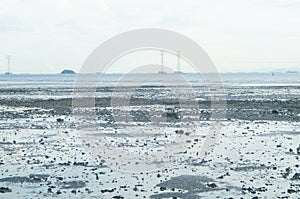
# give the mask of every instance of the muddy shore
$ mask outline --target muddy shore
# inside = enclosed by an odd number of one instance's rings
[[[284,101],[278,100],[261,101],[253,100],[228,100],[224,102],[220,102],[221,105],[226,104],[226,119],[257,120],[264,120],[287,121],[300,121],[300,100],[288,100]],[[51,111],[52,114],[63,115],[67,115],[72,113],[72,98],[67,98],[63,99],[31,100],[22,100],[14,99],[6,100],[0,99],[0,106],[18,107],[39,108],[52,110]],[[129,102],[131,106],[163,105],[166,106],[171,105],[175,106],[180,107],[180,103],[175,99],[167,99],[157,100],[149,99],[131,98]],[[199,115],[200,119],[209,120],[211,111],[211,101],[198,101],[198,109],[202,110],[202,118],[200,113]],[[95,107],[111,107],[111,98],[95,98]],[[185,101],[185,106],[190,104],[194,106],[196,104],[193,102]],[[2,116],[8,115],[9,113],[2,112]],[[82,101],[87,100],[83,98]],[[125,99],[119,99],[122,100],[127,100]]]
[[[297,94],[285,100],[285,94],[273,94],[267,97],[260,93],[255,100],[251,91],[238,88],[244,94],[243,98],[229,95],[226,104],[226,116],[219,121],[221,128],[212,151],[206,157],[200,157],[198,153],[206,138],[209,128],[215,124],[211,114],[216,111],[207,97],[203,96],[196,102],[197,107],[195,112],[195,101],[184,101],[184,107],[174,98],[166,98],[156,99],[144,97],[132,97],[129,101],[129,106],[117,106],[117,113],[125,116],[116,119],[109,97],[96,98],[95,112],[99,123],[86,129],[82,133],[80,128],[87,122],[86,118],[78,120],[73,117],[72,97],[62,97],[50,99],[16,98],[13,91],[6,92],[10,97],[0,97],[0,198],[149,198],[290,198],[298,198],[300,191],[300,140],[299,126],[300,112],[300,101]],[[97,139],[108,142],[108,147],[116,147],[120,153],[115,156],[117,161],[134,168],[134,164],[123,158],[119,159],[125,152],[133,150],[132,157],[144,151],[148,152],[169,146],[172,141],[184,146],[176,151],[166,151],[175,159],[163,165],[157,161],[152,163],[159,169],[143,172],[136,172],[120,170],[108,160],[103,151],[102,145],[93,144]],[[155,117],[164,117],[168,119],[156,123]],[[173,107],[177,112],[170,112],[164,107]],[[121,123],[120,127],[114,123]]]

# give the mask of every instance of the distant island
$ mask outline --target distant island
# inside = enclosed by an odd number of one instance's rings
[[[291,70],[287,71],[287,73],[298,73],[298,71],[294,70]]]
[[[73,70],[67,69],[66,69],[62,71],[61,74],[76,74]]]

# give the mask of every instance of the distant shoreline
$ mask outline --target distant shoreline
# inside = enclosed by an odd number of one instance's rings
[[[119,73],[115,72],[117,73],[78,73],[70,74],[52,73],[12,73],[8,75],[104,75],[115,75],[134,74],[139,74],[143,75],[144,74],[163,75],[169,75],[173,74],[178,75],[178,73],[167,73],[163,74],[157,73]],[[199,73],[202,74],[270,74],[274,73],[275,75],[278,74],[300,74],[300,72],[296,71],[291,72],[289,71],[285,72],[229,72],[211,73]],[[189,74],[199,74],[195,72],[182,72],[184,73],[180,73],[180,75]],[[3,72],[4,73],[0,73],[1,76],[9,76]]]

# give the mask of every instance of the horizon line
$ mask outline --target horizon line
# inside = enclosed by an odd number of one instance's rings
[[[9,75],[74,75],[83,74],[90,75],[95,74],[99,75],[102,74],[109,75],[114,74],[112,75],[121,74],[160,74],[162,75],[167,74],[196,74],[199,72],[180,72],[182,73],[171,72],[162,74],[160,73],[158,72],[128,72],[130,73],[124,72],[107,72],[109,73],[95,72],[79,73],[75,72],[74,74],[70,74],[54,73],[24,73],[22,72],[18,73],[14,73],[10,72]],[[217,72],[217,73],[222,74],[232,74],[243,73],[247,74],[252,73],[283,73],[285,74],[300,73],[300,71],[236,71],[232,72]],[[212,72],[204,72],[200,74],[217,74],[213,72]],[[7,72],[3,72],[5,73],[0,73],[0,75],[7,75]]]

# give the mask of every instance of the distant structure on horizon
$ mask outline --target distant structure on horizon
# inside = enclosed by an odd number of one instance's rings
[[[174,73],[179,74],[184,73],[181,70],[181,65],[180,61],[181,57],[180,55],[180,51],[177,51],[177,64],[176,69]],[[165,53],[162,49],[161,52],[161,68],[159,72],[157,73],[161,74],[165,74],[167,73],[164,68],[164,53]]]
[[[175,73],[179,74],[183,73],[182,72],[180,68],[180,51],[178,51],[177,54],[177,71],[175,71]]]
[[[7,72],[5,72],[5,75],[9,75],[12,74],[10,70],[10,61],[11,57],[9,54],[7,57]]]
[[[161,50],[161,70],[158,72],[161,74],[166,74],[166,72],[164,70],[164,52],[165,51]]]
[[[76,72],[73,72],[75,71],[68,69],[66,69],[62,71],[61,74],[76,74]]]

